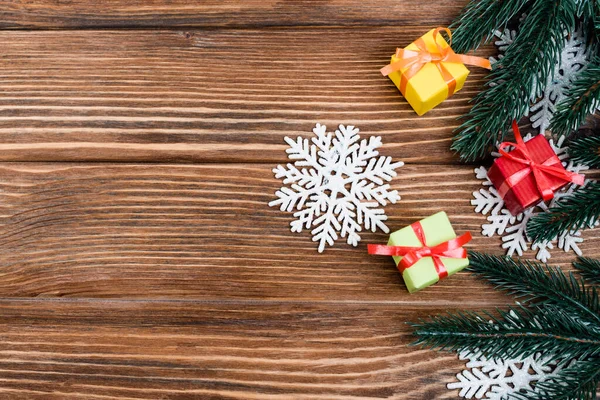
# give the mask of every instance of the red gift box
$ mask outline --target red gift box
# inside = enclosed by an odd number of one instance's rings
[[[526,209],[537,204],[542,200],[547,201],[553,198],[555,192],[570,183],[583,185],[584,177],[566,170],[547,140],[543,135],[539,135],[524,143],[515,120],[513,126],[517,143],[504,142],[500,146],[501,157],[497,158],[488,172],[488,176],[501,197],[504,199],[505,205],[512,215],[517,215]],[[515,148],[507,153],[506,148],[511,146]]]

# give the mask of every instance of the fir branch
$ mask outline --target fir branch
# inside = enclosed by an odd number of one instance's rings
[[[507,311],[498,311],[499,317],[488,314],[481,315],[473,312],[465,312],[434,317],[432,319],[414,324],[417,341],[413,344],[442,350],[461,351],[472,351],[477,348],[485,357],[508,358],[525,358],[539,352],[543,353],[549,357],[562,358],[584,358],[596,356],[600,353],[600,332],[559,307],[545,305],[528,309],[523,307],[512,308]]]
[[[524,358],[539,353],[566,366],[549,379],[536,384],[533,391],[512,393],[507,398],[519,400],[595,400],[597,385],[600,381],[600,304],[595,287],[587,288],[571,274],[566,275],[558,268],[548,267],[536,262],[516,261],[509,258],[469,252],[471,269],[476,275],[486,278],[500,289],[507,291],[528,304],[504,311],[497,311],[498,316],[468,312],[462,312],[435,317],[413,324],[417,338],[415,344],[439,349],[480,354],[485,357],[499,359]],[[600,260],[580,259],[580,263],[588,264],[589,269],[594,269],[597,274],[600,270]]]
[[[494,65],[487,88],[474,98],[474,105],[464,118],[465,120],[458,129],[452,148],[460,153],[461,159],[471,161],[486,155],[495,141],[503,138],[511,121],[523,117],[529,108],[531,93],[539,93],[553,70],[564,44],[564,32],[574,30],[576,7],[574,0],[533,0],[527,16],[521,25],[519,33],[512,44],[508,47],[503,58]]]
[[[600,167],[600,136],[594,136],[590,137],[586,137],[574,140],[569,144],[568,153],[571,161],[585,165],[594,168]]]
[[[586,288],[583,282],[578,281],[572,273],[565,275],[560,268],[548,266],[535,262],[520,260],[514,260],[508,257],[489,255],[470,251],[469,256],[469,270],[477,276],[484,278],[498,289],[505,291],[519,299],[522,303],[537,306],[545,304],[550,304],[561,308],[583,320],[594,324],[600,330],[600,300],[595,287]]]
[[[587,116],[595,111],[600,105],[600,56],[595,56],[584,71],[578,74],[577,78],[571,85],[565,94],[565,98],[562,102],[558,104],[550,125],[550,128],[555,135],[568,135],[577,130],[584,123]]]
[[[596,399],[597,386],[600,379],[600,359],[594,357],[586,360],[580,360],[560,371],[554,376],[544,381],[537,384],[534,391],[529,391],[525,393],[516,393],[511,395],[509,399],[520,400],[570,400],[574,399],[583,400],[589,400]]]
[[[547,212],[539,214],[530,219],[527,225],[527,233],[532,239],[536,243],[552,240],[557,237],[566,232],[576,231],[586,227],[592,227],[594,223],[600,216],[600,183],[596,182],[592,182],[577,190],[571,195],[560,199],[555,206],[550,208]]]
[[[574,262],[574,266],[579,270],[581,275],[586,279],[596,284],[600,284],[600,261],[598,260],[583,257],[579,257],[577,262]]]
[[[459,53],[464,53],[477,48],[483,43],[488,43],[493,37],[495,30],[503,30],[511,19],[521,11],[530,0],[509,0],[505,1],[491,0],[471,0],[463,9],[460,15],[450,27],[453,31],[453,38],[452,45],[453,49]]]

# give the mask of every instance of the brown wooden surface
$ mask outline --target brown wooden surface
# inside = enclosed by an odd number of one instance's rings
[[[457,118],[468,110],[468,99],[481,88],[485,71],[475,69],[463,90],[426,116],[418,119],[393,85],[379,73],[379,68],[386,63],[397,45],[405,45],[430,28],[425,25],[399,28],[287,28],[266,30],[154,31],[60,31],[0,32],[0,46],[4,50],[0,69],[3,89],[0,93],[0,160],[35,161],[108,161],[284,162],[286,156],[283,136],[312,135],[311,129],[316,121],[334,126],[340,123],[359,125],[365,134],[381,135],[387,149],[408,162],[452,162],[456,159],[449,150],[452,129],[458,125]]]
[[[382,153],[407,162],[392,183],[403,200],[386,208],[389,228],[396,229],[440,210],[447,210],[457,231],[475,233],[470,249],[501,254],[500,239],[480,237],[479,227],[486,218],[473,212],[471,193],[481,187],[470,166],[460,165],[449,149],[456,118],[469,109],[468,101],[483,86],[485,73],[474,68],[464,90],[422,118],[416,116],[391,83],[377,72],[397,46],[403,46],[433,26],[448,24],[465,2],[445,0],[432,4],[414,1],[199,1],[56,1],[0,1],[0,139],[0,398],[5,399],[455,399],[457,394],[444,388],[464,366],[454,354],[412,348],[410,322],[452,309],[488,309],[507,304],[511,300],[464,272],[420,293],[409,296],[390,259],[366,255],[366,243],[386,241],[385,233],[365,233],[357,249],[340,242],[319,255],[309,235],[289,232],[290,215],[266,206],[281,183],[273,177],[272,168],[286,162],[283,136],[310,136],[314,123],[358,125],[365,136],[382,135]],[[598,230],[585,232],[584,254],[600,257]],[[574,256],[555,251],[553,261],[567,268]],[[493,47],[485,47],[479,54],[492,55]]]
[[[0,211],[0,253],[4,254],[0,267],[0,296],[40,297],[175,298],[274,300],[405,301],[438,304],[476,304],[483,298],[490,302],[502,300],[501,296],[491,291],[483,296],[472,297],[487,288],[465,272],[415,296],[407,296],[401,279],[389,257],[370,257],[366,255],[366,242],[386,242],[387,234],[366,232],[358,249],[341,243],[319,255],[308,233],[292,234],[289,229],[290,216],[267,206],[280,184],[273,176],[271,164],[252,164],[171,165],[4,163],[0,169],[1,194]],[[441,210],[449,211],[456,230],[477,232],[484,217],[472,213],[471,193],[481,187],[470,166],[410,165],[399,168],[399,176],[391,182],[400,192],[403,200],[387,209],[389,227],[401,227]],[[476,236],[470,248],[484,252],[500,252],[497,240]],[[597,232],[587,232],[583,250],[593,251],[600,243]],[[568,262],[572,257],[557,252],[555,262]]]
[[[0,367],[0,397],[14,399],[68,399],[79,398],[102,399],[239,399],[373,399],[380,398],[407,399],[453,399],[453,393],[439,389],[446,382],[452,381],[461,364],[452,354],[441,354],[406,346],[412,338],[405,320],[419,318],[423,313],[443,312],[440,306],[411,306],[398,311],[404,304],[361,303],[249,302],[138,301],[92,300],[57,301],[6,300],[1,302],[0,333],[2,340]]]
[[[204,0],[196,2],[185,0],[105,0],[101,1],[79,0],[3,0],[0,12],[0,26],[8,29],[25,28],[43,29],[52,28],[111,28],[200,27],[262,27],[285,26],[399,26],[418,23],[427,24],[449,24],[465,3],[464,1],[438,1],[433,9],[430,3],[417,0],[380,0],[374,1],[352,0]]]

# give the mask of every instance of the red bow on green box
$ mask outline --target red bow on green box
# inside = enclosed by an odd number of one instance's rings
[[[472,235],[468,232],[459,237],[442,243],[432,247],[426,245],[425,234],[420,222],[415,222],[411,226],[417,237],[422,244],[422,247],[376,245],[368,244],[368,253],[374,255],[403,256],[397,267],[401,273],[415,264],[421,259],[425,257],[431,257],[433,261],[438,275],[441,280],[449,275],[442,261],[442,257],[455,258],[467,258],[467,252],[462,246],[472,240]]]

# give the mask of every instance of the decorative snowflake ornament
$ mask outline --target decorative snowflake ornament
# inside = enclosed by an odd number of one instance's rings
[[[567,91],[571,86],[578,73],[586,69],[588,64],[591,60],[590,50],[586,44],[586,39],[580,27],[571,34],[565,34],[565,43],[560,58],[560,62],[555,65],[553,74],[549,76],[545,84],[545,88],[542,93],[532,93],[532,99],[534,103],[530,108],[530,113],[529,118],[534,128],[539,129],[539,133],[544,133],[550,125],[550,122],[556,110],[556,106],[565,99]]]
[[[295,220],[290,223],[292,232],[300,232],[304,229],[312,229],[313,241],[319,241],[318,251],[323,252],[326,244],[332,246],[338,238],[338,231],[342,238],[347,238],[347,243],[356,247],[361,238],[358,233],[364,228],[374,231],[378,228],[388,234],[389,230],[384,223],[387,218],[382,207],[389,203],[395,203],[401,198],[396,190],[390,190],[390,185],[386,183],[396,176],[395,169],[402,166],[403,162],[393,163],[391,157],[378,156],[376,149],[382,145],[380,136],[360,140],[359,129],[352,126],[341,126],[333,133],[326,133],[326,126],[317,124],[313,131],[315,135],[311,141],[299,137],[295,140],[285,136],[285,141],[291,147],[286,150],[292,163],[288,163],[287,168],[280,165],[273,170],[276,178],[283,178],[284,187],[276,192],[277,199],[270,202],[268,206],[279,206],[282,211],[294,212]]]
[[[477,178],[483,180],[483,188],[473,193],[474,198],[470,203],[475,206],[475,212],[487,215],[487,223],[482,225],[482,235],[490,237],[501,234],[503,243],[502,247],[506,249],[506,253],[509,257],[516,253],[520,256],[529,249],[531,241],[526,232],[526,225],[531,218],[539,213],[548,211],[548,207],[553,207],[561,198],[572,193],[578,187],[572,183],[557,193],[548,206],[543,201],[533,207],[514,217],[504,206],[504,202],[490,181],[485,167],[475,168],[475,174]],[[550,250],[556,246],[567,252],[571,250],[581,256],[581,251],[577,245],[583,241],[579,231],[575,232],[568,231],[551,241],[533,244],[531,248],[537,251],[536,258],[544,262],[548,261],[551,257]],[[567,160],[568,156],[566,147],[562,147],[565,137],[561,137],[556,144],[551,138],[549,142],[566,170],[577,173],[588,169],[588,167],[580,164],[576,164]],[[531,135],[527,135],[523,141],[531,140]],[[499,153],[492,153],[495,157],[499,157]],[[595,224],[594,220],[591,225]]]
[[[489,359],[479,354],[474,354],[467,352],[459,353],[459,359],[468,361],[466,365],[467,369],[456,375],[458,381],[447,384],[447,388],[451,390],[459,389],[459,396],[466,399],[505,400],[512,394],[522,393],[531,390],[535,390],[536,384],[552,378],[570,363],[565,361],[559,362],[554,362],[540,353],[525,359],[510,359],[506,360],[496,359]]]
[[[540,133],[545,133],[556,110],[556,106],[565,99],[567,89],[571,87],[578,73],[586,69],[592,57],[590,49],[587,45],[587,41],[581,27],[571,33],[565,31],[564,47],[561,52],[560,61],[555,65],[553,74],[549,75],[545,83],[543,91],[531,93],[531,104],[528,115],[534,129],[538,129]],[[495,36],[499,39],[494,42],[499,52],[498,59],[491,58],[492,64],[503,58],[503,54],[512,43],[516,37],[518,29],[512,30],[507,28],[502,31],[496,31]]]

